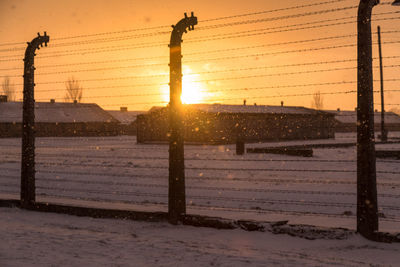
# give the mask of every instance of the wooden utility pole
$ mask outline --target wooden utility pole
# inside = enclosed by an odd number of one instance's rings
[[[44,36],[40,36],[40,34],[29,43],[25,53],[24,64],[24,75],[23,104],[22,142],[21,177],[21,188],[20,195],[22,208],[28,208],[35,204],[35,128],[34,99],[34,69],[35,71],[34,62],[34,58],[36,49],[40,49],[40,46],[46,45],[49,41],[49,35],[48,37],[44,31]]]
[[[369,239],[373,239],[374,234],[378,229],[378,217],[376,177],[376,159],[375,150],[374,127],[373,84],[372,57],[371,16],[373,7],[379,3],[379,0],[360,0],[358,11],[357,25],[358,33],[358,42],[357,46],[358,50],[357,103],[358,101],[357,112],[357,230],[360,234]]]
[[[382,51],[381,38],[381,33],[380,26],[377,27],[378,33],[379,53],[380,71],[380,75],[381,95],[381,140],[382,142],[386,142],[387,140],[387,131],[385,128],[385,118],[384,99],[384,88],[383,69]]]
[[[175,25],[171,34],[170,45],[170,92],[169,115],[170,130],[169,145],[169,179],[168,210],[170,223],[177,224],[179,221],[186,213],[185,180],[184,155],[184,124],[183,111],[181,99],[182,89],[182,61],[181,46],[183,34],[187,32],[187,30],[193,30],[195,25],[197,25],[197,17],[194,17],[193,12],[189,18],[185,12],[185,17]]]

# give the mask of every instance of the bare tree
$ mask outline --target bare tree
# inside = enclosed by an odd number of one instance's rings
[[[69,102],[70,101],[72,102],[76,100],[78,102],[80,102],[82,98],[83,89],[78,80],[77,81],[74,77],[70,77],[66,82],[65,84],[66,86],[66,91],[67,91],[64,98],[65,102]]]
[[[323,100],[324,100],[320,92],[321,91],[318,91],[313,94],[313,100],[311,104],[312,108],[314,108],[318,110],[322,110],[323,108]]]
[[[5,95],[7,95],[8,100],[11,101],[15,101],[15,93],[13,89],[13,84],[11,84],[10,79],[9,77],[5,77],[2,83],[2,90]]]

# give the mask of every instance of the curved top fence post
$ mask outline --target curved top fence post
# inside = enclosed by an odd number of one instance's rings
[[[169,111],[169,182],[169,192],[168,205],[169,221],[175,225],[186,213],[185,183],[184,164],[184,128],[181,97],[182,91],[182,61],[181,46],[183,34],[187,32],[187,30],[193,30],[195,25],[197,25],[197,17],[193,16],[193,11],[189,18],[185,12],[185,18],[181,19],[177,24],[172,26],[173,28],[171,35],[170,46],[170,101],[168,109]]]
[[[45,31],[42,37],[38,32],[38,36],[31,41],[27,43],[28,45],[26,49],[24,61],[24,75],[23,104],[22,135],[21,184],[21,206],[27,208],[31,206],[35,203],[35,134],[34,93],[34,69],[35,71],[34,63],[35,51],[44,45],[46,46],[49,41],[49,35],[48,37]]]

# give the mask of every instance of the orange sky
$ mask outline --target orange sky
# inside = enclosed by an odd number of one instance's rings
[[[21,99],[23,64],[22,60],[27,41],[35,37],[36,33],[46,31],[50,36],[49,47],[39,50],[36,57],[36,101],[47,101],[52,98],[62,102],[65,91],[65,81],[71,76],[80,81],[84,89],[83,102],[94,102],[106,109],[117,109],[121,106],[128,106],[130,110],[146,110],[155,105],[161,105],[168,101],[168,45],[171,27],[167,25],[175,24],[182,18],[184,12],[194,11],[199,20],[199,26],[184,36],[183,50],[184,78],[184,93],[188,102],[241,104],[246,97],[248,103],[279,105],[282,100],[287,105],[310,106],[312,98],[311,94],[319,90],[323,93],[350,91],[356,90],[356,61],[349,61],[356,58],[356,8],[294,18],[282,17],[316,11],[358,6],[358,0],[337,1],[338,3],[210,21],[215,18],[323,2],[328,0],[236,1],[130,1],[126,0],[106,1],[45,1],[0,0],[0,44],[13,43],[19,44],[0,46],[0,80],[9,75],[17,93],[17,99]],[[400,12],[400,8],[383,5],[374,8],[373,32],[378,24],[382,26],[384,44],[383,51],[385,57],[400,56],[400,33],[388,31],[400,31],[399,21],[387,18],[400,18],[399,13],[383,14],[389,12]],[[399,81],[388,81],[398,78],[400,58],[385,58],[385,87],[388,91],[386,104],[400,104],[400,93],[389,91],[399,89]],[[354,109],[356,102],[356,94],[324,95],[324,107],[328,109]],[[133,30],[165,25],[157,29],[138,31]],[[305,42],[300,41],[335,37],[335,38]],[[379,71],[375,68],[375,79],[379,79]],[[242,23],[238,25],[220,25],[235,22]],[[375,102],[379,105],[380,99],[377,93]],[[321,25],[342,23],[331,27]],[[375,45],[374,57],[378,56]],[[379,82],[374,88],[379,91]],[[298,65],[282,67],[276,65]],[[332,62],[320,64],[309,63]],[[308,84],[325,84],[304,86]]]

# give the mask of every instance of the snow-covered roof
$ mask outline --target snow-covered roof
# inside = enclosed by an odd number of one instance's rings
[[[137,117],[137,115],[145,113],[145,111],[129,111],[111,110],[106,110],[106,111],[123,124],[129,124],[135,121]]]
[[[96,104],[68,103],[35,102],[35,122],[56,122],[61,123],[84,122],[118,122],[115,118]],[[22,102],[0,102],[0,122],[13,122],[18,123],[22,122]]]
[[[328,114],[328,113],[316,110],[298,106],[280,106],[258,105],[235,105],[213,104],[191,104],[189,105],[184,105],[185,107],[203,111],[211,113],[246,113],[257,114],[255,113],[264,114],[319,114],[323,113]],[[152,107],[149,112],[156,111],[162,107]]]
[[[335,115],[335,119],[342,123],[356,123],[357,121],[357,115],[356,111],[325,111]],[[400,124],[400,116],[392,112],[385,112],[385,123],[394,124]],[[374,122],[377,123],[381,123],[381,112],[375,112],[374,115]]]
[[[233,105],[211,104],[194,104],[190,107],[204,111],[214,113],[262,113],[285,114],[314,114],[319,113],[319,111],[303,107],[289,106],[284,106],[250,105]]]

